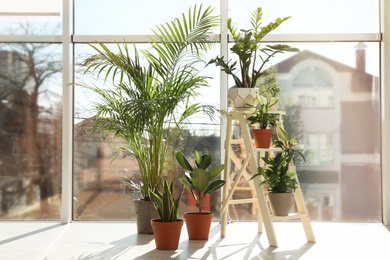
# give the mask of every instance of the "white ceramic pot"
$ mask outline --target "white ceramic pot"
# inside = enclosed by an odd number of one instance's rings
[[[254,110],[254,106],[258,105],[257,104],[257,94],[260,90],[257,88],[241,88],[233,87],[228,90],[228,95],[230,106],[231,106],[233,110]]]

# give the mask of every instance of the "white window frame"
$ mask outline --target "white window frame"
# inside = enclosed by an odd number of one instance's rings
[[[62,200],[61,221],[63,224],[70,223],[72,219],[73,147],[73,91],[72,82],[74,82],[74,65],[73,48],[75,43],[92,43],[97,40],[102,42],[111,43],[125,39],[135,42],[143,43],[148,41],[148,35],[141,36],[137,35],[101,35],[97,36],[89,35],[73,35],[74,22],[73,11],[73,0],[62,0],[62,13],[63,31],[62,35],[0,35],[0,43],[31,42],[63,43],[63,104],[62,137]],[[383,223],[390,226],[390,160],[386,159],[390,156],[390,89],[390,77],[385,77],[390,74],[390,1],[384,0],[380,0],[380,5],[381,28],[380,33],[354,34],[298,34],[290,35],[274,34],[266,36],[264,40],[266,42],[353,42],[377,42],[381,44],[381,127],[382,149],[381,153],[382,163],[382,169]],[[227,33],[226,26],[226,22],[228,14],[228,1],[220,0],[221,32]],[[221,94],[220,101],[223,108],[227,108],[227,76],[221,72],[220,87],[221,85]],[[225,57],[228,52],[228,40],[232,40],[225,34],[220,36],[221,41],[220,48],[220,54]],[[221,129],[221,138],[225,136],[224,129]],[[221,142],[221,150],[224,151],[223,142]]]

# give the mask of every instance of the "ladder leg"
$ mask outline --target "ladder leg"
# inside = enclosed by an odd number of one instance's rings
[[[308,214],[306,206],[304,202],[304,199],[302,191],[299,182],[298,178],[296,178],[298,185],[294,193],[294,197],[297,207],[298,212],[302,214],[301,220],[304,230],[307,240],[307,241],[315,243],[316,241],[314,234]]]
[[[258,177],[253,180],[254,185],[257,187],[256,190],[260,212],[259,217],[259,226],[261,220],[264,224],[264,228],[265,228],[269,244],[273,247],[278,247],[278,245],[272,221],[270,216],[270,212],[267,204],[265,195],[264,190],[262,185],[258,186],[260,182]],[[259,229],[260,231],[260,226]]]
[[[231,145],[232,125],[232,116],[227,115],[227,127],[225,143],[225,158],[224,162],[225,164],[224,179],[226,182],[222,190],[222,200],[223,204],[228,193],[228,187],[230,184],[230,154],[231,148],[230,150]],[[225,237],[226,235],[226,229],[228,213],[228,209],[221,212],[221,237]],[[222,204],[222,209],[224,206],[224,204],[223,206]]]

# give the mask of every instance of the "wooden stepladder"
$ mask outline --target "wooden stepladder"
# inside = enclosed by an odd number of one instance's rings
[[[270,246],[277,247],[278,245],[273,226],[273,220],[283,220],[300,219],[302,223],[306,237],[308,242],[315,242],[315,238],[304,200],[300,184],[297,176],[298,186],[294,192],[294,196],[297,212],[289,214],[289,216],[272,216],[267,202],[267,193],[263,187],[260,187],[261,178],[255,178],[251,180],[252,174],[257,173],[258,166],[263,163],[260,158],[267,153],[277,152],[278,148],[271,148],[267,149],[259,148],[255,148],[251,136],[249,126],[247,119],[254,111],[242,110],[227,113],[227,127],[225,145],[225,165],[224,179],[227,181],[223,188],[222,195],[221,222],[221,236],[226,236],[226,227],[228,219],[228,209],[229,205],[236,204],[250,203],[257,202],[258,206],[258,232],[262,233],[264,226]],[[233,199],[232,196],[241,178],[244,178],[256,195],[256,198],[240,199]],[[231,146],[238,143],[245,152],[246,155],[244,160],[236,155]],[[237,122],[241,133],[241,138],[233,138],[233,122]],[[232,182],[230,175],[232,171],[232,163],[239,171]],[[282,116],[285,112],[274,112],[280,114]]]

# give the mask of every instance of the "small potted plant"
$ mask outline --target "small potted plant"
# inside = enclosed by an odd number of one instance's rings
[[[274,112],[274,113],[270,112],[268,109],[278,102],[278,99],[274,99],[269,102],[262,96],[258,95],[258,103],[256,106],[255,110],[252,115],[247,118],[249,122],[253,127],[252,132],[256,148],[269,148],[270,146],[273,133],[273,128],[279,120],[279,114]]]
[[[185,212],[184,217],[186,224],[189,237],[190,240],[206,240],[208,239],[211,222],[213,217],[213,213],[202,211],[202,201],[206,195],[222,187],[225,183],[225,181],[218,178],[224,168],[224,165],[218,165],[210,169],[208,169],[212,162],[213,157],[212,153],[205,153],[201,155],[198,151],[194,151],[195,159],[195,165],[192,166],[182,152],[178,151],[176,154],[176,158],[178,162],[186,171],[183,177],[179,178],[180,181],[188,191],[190,191],[196,202],[198,208],[198,212]]]
[[[258,173],[254,175],[251,179],[260,176],[264,179],[259,183],[267,188],[271,211],[274,216],[287,216],[293,204],[293,192],[297,188],[296,173],[295,166],[293,166],[293,159],[296,154],[305,160],[304,156],[300,151],[296,149],[298,144],[297,140],[294,138],[289,139],[287,133],[278,125],[276,126],[278,139],[275,143],[275,147],[282,149],[277,155],[273,157],[268,155],[268,152],[262,159],[266,165],[258,167]]]
[[[264,69],[266,64],[278,53],[291,52],[298,52],[299,49],[283,44],[267,45],[263,45],[262,39],[267,35],[274,30],[291,17],[278,18],[274,21],[262,26],[263,11],[261,7],[257,7],[253,12],[251,18],[251,22],[252,28],[245,30],[240,30],[235,27],[231,18],[227,19],[227,28],[233,38],[234,43],[230,50],[237,57],[229,58],[227,61],[225,57],[218,56],[210,60],[208,64],[214,64],[220,67],[224,72],[233,77],[235,83],[234,87],[229,89],[229,99],[234,109],[249,109],[256,104],[256,96],[259,89],[256,86],[256,82],[265,75]],[[237,63],[239,66],[239,72],[237,72]]]
[[[158,219],[152,219],[151,222],[155,239],[156,248],[163,250],[173,250],[177,249],[183,224],[183,220],[178,218],[178,211],[180,198],[183,191],[183,187],[175,200],[174,193],[174,187],[173,182],[169,183],[164,179],[161,193],[157,188],[153,191],[150,191],[150,197],[152,202],[154,206],[157,210],[160,218]]]

